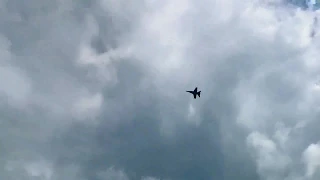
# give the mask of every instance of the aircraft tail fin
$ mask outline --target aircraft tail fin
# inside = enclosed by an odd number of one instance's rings
[[[197,94],[200,98],[200,95],[201,91],[197,92]]]

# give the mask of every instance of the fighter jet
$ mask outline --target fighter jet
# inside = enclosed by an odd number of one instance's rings
[[[185,91],[190,93],[193,94],[194,98],[195,99],[196,99],[196,95],[198,95],[200,99],[200,95],[201,91],[197,92],[197,87],[193,90],[195,91]]]

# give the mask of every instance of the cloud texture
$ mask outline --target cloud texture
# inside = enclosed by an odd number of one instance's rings
[[[80,1],[64,0],[12,0],[8,1],[0,0],[0,109],[1,113],[0,150],[0,179],[51,180],[197,180],[201,179],[242,180],[318,180],[320,176],[320,150],[319,111],[320,99],[319,75],[320,65],[318,61],[320,44],[317,36],[310,38],[314,13],[287,6],[279,1],[239,0],[180,0],[144,1],[106,0]],[[201,98],[195,100],[184,91],[191,90],[196,86],[203,92]]]

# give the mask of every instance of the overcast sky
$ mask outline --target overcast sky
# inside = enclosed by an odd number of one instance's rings
[[[320,176],[320,85],[319,37],[309,38],[315,12],[300,11],[279,4],[279,0],[160,0],[76,0],[0,0],[0,175],[0,179],[9,180],[179,180],[318,180]],[[195,100],[186,90],[193,90],[197,85],[202,97]]]

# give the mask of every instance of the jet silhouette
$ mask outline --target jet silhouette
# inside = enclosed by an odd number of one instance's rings
[[[201,91],[197,92],[197,87],[193,90],[195,91],[185,91],[190,93],[193,94],[194,98],[195,99],[196,99],[196,95],[198,95],[200,99],[200,95]]]

